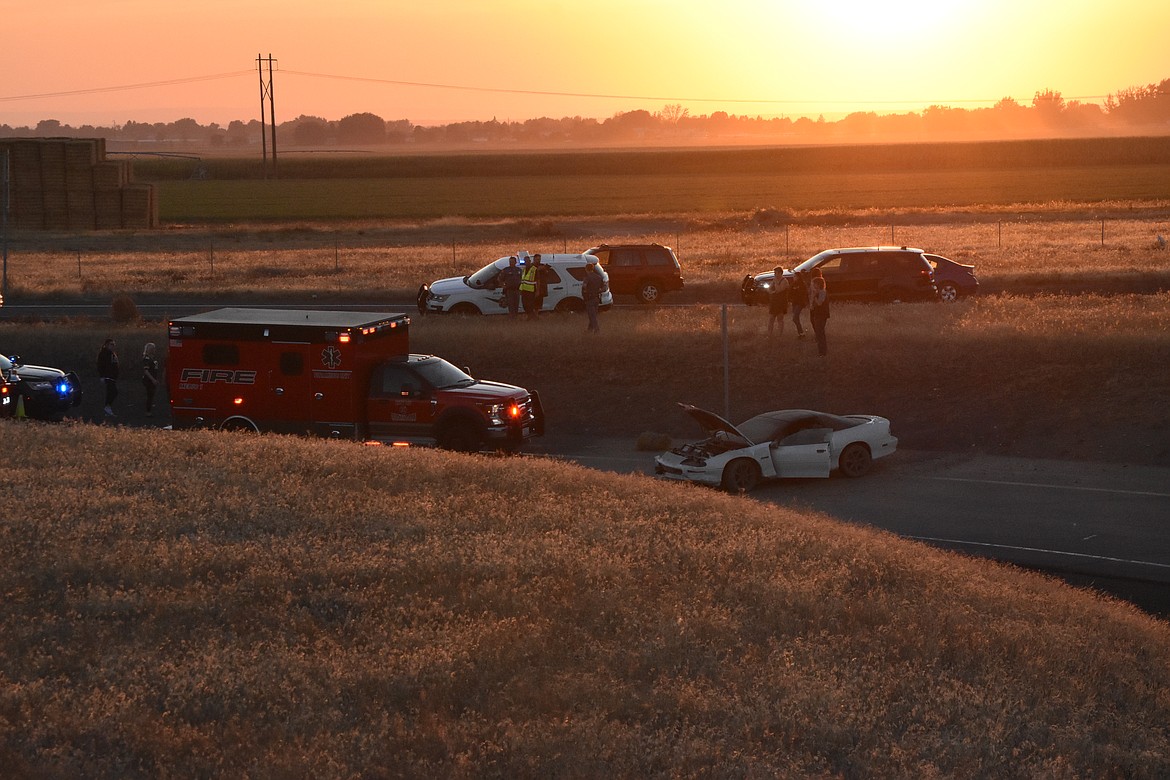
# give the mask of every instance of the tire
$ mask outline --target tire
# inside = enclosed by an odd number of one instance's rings
[[[560,300],[555,307],[555,312],[560,313],[579,313],[585,310],[584,302],[581,298],[570,297]]]
[[[860,477],[868,473],[872,464],[872,457],[869,449],[865,444],[854,442],[845,447],[839,458],[839,469],[844,476],[851,478]]]
[[[457,316],[478,316],[482,313],[477,306],[469,302],[461,302],[451,307],[450,314]]]
[[[732,494],[746,494],[757,486],[761,477],[760,469],[755,462],[744,458],[740,458],[732,461],[725,467],[721,481],[723,489]]]
[[[939,297],[940,301],[949,303],[957,301],[960,297],[959,291],[956,285],[952,282],[947,281],[938,285]]]
[[[251,433],[258,433],[258,428],[251,421],[241,418],[234,418],[223,421],[219,429],[226,431],[235,431]]]
[[[644,280],[639,284],[636,295],[638,302],[644,304],[653,304],[658,302],[661,298],[662,292],[659,281],[650,279],[652,280]]]
[[[446,449],[458,452],[477,452],[481,449],[482,441],[480,434],[474,425],[466,419],[445,423],[437,438],[439,446]]]

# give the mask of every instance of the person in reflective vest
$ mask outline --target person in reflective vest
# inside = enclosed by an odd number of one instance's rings
[[[537,304],[537,298],[536,294],[539,270],[537,262],[531,262],[526,264],[520,285],[520,296],[525,313],[529,319],[535,319],[539,310]]]

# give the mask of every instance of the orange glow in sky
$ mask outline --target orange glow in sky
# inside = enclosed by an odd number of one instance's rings
[[[256,56],[274,56],[274,102],[278,122],[309,114],[332,121],[360,111],[422,124],[477,120],[578,116],[605,119],[619,112],[681,104],[696,115],[721,111],[746,115],[838,117],[853,111],[904,113],[937,104],[976,109],[1008,96],[1028,105],[1037,91],[1057,90],[1068,100],[1099,103],[1108,93],[1170,79],[1170,4],[1164,0],[724,0],[287,0],[209,0],[185,4],[145,0],[59,0],[49,5],[18,3],[5,8],[6,45],[0,48],[0,124],[20,126],[51,118],[73,126],[172,121],[189,116],[202,124],[258,119],[261,99]]]

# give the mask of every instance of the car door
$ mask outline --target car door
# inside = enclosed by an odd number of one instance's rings
[[[378,367],[373,371],[367,407],[369,418],[370,438],[384,440],[418,441],[431,438],[433,434],[435,407],[430,387],[413,371],[404,365],[391,363]]]
[[[554,311],[556,307],[566,296],[571,286],[565,280],[564,269],[559,269],[550,265],[546,265],[547,294],[543,302],[542,311]]]
[[[771,444],[770,451],[772,460],[777,476],[785,478],[820,477],[828,477],[831,469],[830,438],[833,430],[826,428],[807,428],[791,434]]]
[[[838,255],[829,258],[817,266],[826,282],[826,289],[829,296],[834,298],[841,297],[850,297],[855,294],[855,287],[850,276],[848,264],[851,258],[847,256]]]

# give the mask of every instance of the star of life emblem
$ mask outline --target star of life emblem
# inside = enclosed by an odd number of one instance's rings
[[[322,364],[329,369],[336,369],[341,365],[342,357],[340,350],[333,346],[329,346],[323,350],[321,354]]]

